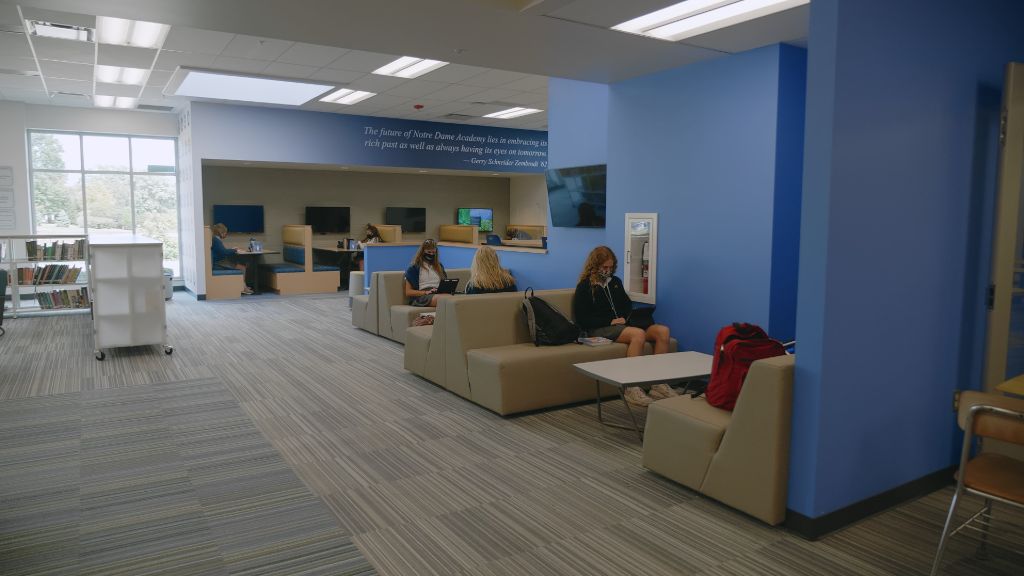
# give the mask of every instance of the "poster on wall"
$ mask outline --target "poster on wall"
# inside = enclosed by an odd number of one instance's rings
[[[10,166],[0,166],[0,230],[14,230],[16,226],[13,179],[13,168]]]

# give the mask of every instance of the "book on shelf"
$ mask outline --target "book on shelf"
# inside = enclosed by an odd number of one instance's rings
[[[88,290],[86,286],[79,289],[61,290],[56,290],[48,292],[39,292],[36,296],[40,309],[62,309],[85,308],[89,306]]]
[[[590,346],[601,346],[611,344],[614,342],[609,339],[602,337],[580,337],[578,340],[579,343]]]
[[[34,240],[29,240],[25,242],[26,250],[26,256],[28,260],[83,260],[85,256],[85,246],[86,240],[83,238],[72,242],[56,241],[47,243]]]

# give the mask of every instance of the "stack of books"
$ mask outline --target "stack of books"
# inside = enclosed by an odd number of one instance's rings
[[[18,284],[23,285],[58,284],[74,284],[78,279],[81,272],[81,267],[64,264],[54,264],[38,267],[18,267]]]
[[[29,260],[82,260],[85,256],[85,244],[86,240],[84,238],[70,242],[56,241],[48,243],[41,243],[34,240],[26,241],[26,255]]]
[[[36,294],[40,309],[62,309],[85,308],[90,306],[89,296],[87,286],[76,290],[57,290],[49,292],[41,292]]]

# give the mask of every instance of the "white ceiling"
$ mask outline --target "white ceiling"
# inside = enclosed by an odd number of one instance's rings
[[[140,106],[177,110],[186,100],[161,93],[175,68],[183,66],[321,81],[352,89],[375,92],[379,95],[352,106],[312,102],[300,108],[328,112],[533,129],[547,129],[547,112],[506,120],[481,118],[485,114],[515,106],[547,109],[548,76],[605,83],[623,80],[777,42],[802,43],[806,35],[808,10],[805,6],[681,42],[673,43],[611,31],[607,27],[676,2],[672,0],[293,0],[135,0],[129,3],[118,0],[25,0],[18,2],[0,1],[0,99],[66,106],[92,106],[92,94],[138,97]],[[169,24],[171,29],[160,50],[33,37],[30,45],[18,12],[19,5],[26,19],[95,27],[95,16],[110,16]],[[401,55],[445,60],[453,63],[412,80],[369,74],[373,70]],[[94,82],[95,64],[136,67],[151,70],[144,87]]]

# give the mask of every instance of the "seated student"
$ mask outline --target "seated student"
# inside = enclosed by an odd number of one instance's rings
[[[513,292],[517,291],[515,279],[508,270],[501,267],[497,253],[492,247],[485,245],[478,248],[471,265],[470,277],[465,290],[465,294],[473,294],[497,292]]]
[[[411,306],[436,307],[438,300],[450,295],[435,293],[442,279],[447,279],[446,273],[437,256],[437,246],[435,240],[428,239],[423,241],[410,266],[405,273],[404,292]]]
[[[222,223],[218,223],[211,226],[212,237],[211,252],[211,261],[214,268],[219,267],[225,269],[239,269],[245,279],[246,275],[247,267],[244,263],[238,262],[233,258],[239,251],[234,248],[227,248],[223,243],[223,239],[226,238],[228,231],[227,227]],[[243,294],[250,295],[254,293],[252,288],[246,285]]]
[[[617,265],[617,259],[611,248],[600,246],[591,251],[587,258],[575,291],[573,304],[577,324],[591,337],[603,337],[627,345],[627,357],[638,356],[642,354],[645,341],[654,342],[654,354],[669,352],[669,328],[663,325],[654,324],[645,329],[627,326],[626,318],[632,309],[632,302],[625,290],[620,279],[614,275]],[[628,387],[624,393],[625,399],[633,405],[648,406],[653,400],[679,395],[667,384],[652,385],[650,397],[639,387]]]
[[[361,251],[354,253],[352,260],[353,263],[361,272],[364,268],[364,254],[363,250],[367,244],[383,242],[378,229],[370,223],[366,223],[364,238],[359,242],[358,247]]]

